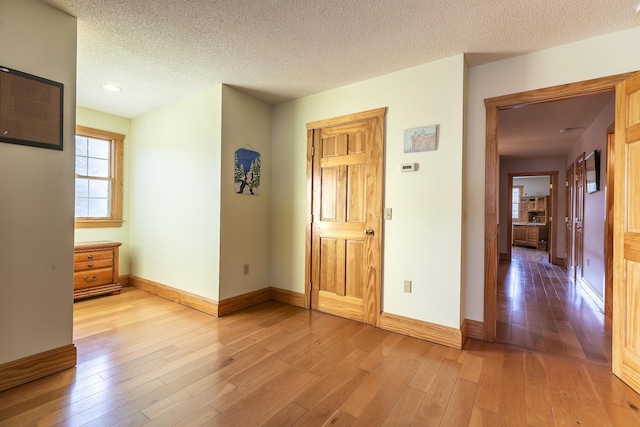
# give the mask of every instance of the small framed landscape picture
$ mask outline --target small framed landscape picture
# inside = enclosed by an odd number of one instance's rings
[[[404,152],[407,153],[427,151],[432,151],[437,149],[438,131],[438,125],[431,125],[429,126],[424,126],[406,129],[404,132]]]

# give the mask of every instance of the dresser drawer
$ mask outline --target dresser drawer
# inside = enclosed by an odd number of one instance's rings
[[[74,255],[74,262],[89,261],[99,260],[104,259],[113,259],[113,250],[96,250],[98,251],[84,252],[76,252]]]
[[[101,285],[113,283],[113,268],[101,268],[97,269],[79,272],[74,273],[74,289],[79,289]]]
[[[113,263],[113,258],[108,258],[110,259],[105,259],[91,260],[79,262],[74,263],[74,270],[75,272],[88,270],[95,269],[112,267]]]

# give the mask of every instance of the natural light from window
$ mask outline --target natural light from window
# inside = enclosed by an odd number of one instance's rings
[[[106,218],[110,217],[110,165],[111,141],[80,136],[76,136],[76,184],[75,217],[83,217]]]
[[[521,195],[521,187],[513,187],[512,190],[512,219],[519,219],[519,206]]]

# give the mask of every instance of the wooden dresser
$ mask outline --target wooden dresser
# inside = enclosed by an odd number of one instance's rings
[[[74,300],[84,298],[105,294],[119,294],[122,288],[119,282],[118,267],[118,257],[120,242],[101,241],[97,242],[75,243],[74,266]]]

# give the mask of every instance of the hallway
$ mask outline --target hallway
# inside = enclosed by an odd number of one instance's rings
[[[547,252],[514,246],[511,263],[500,262],[498,272],[498,312],[496,341],[528,349],[554,354],[610,364],[611,360],[611,320],[606,318],[586,293],[577,286],[564,268],[547,263]]]

